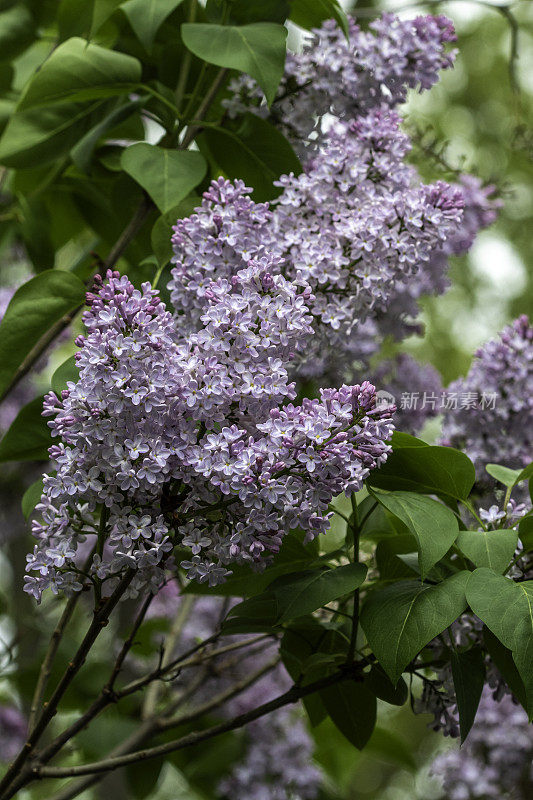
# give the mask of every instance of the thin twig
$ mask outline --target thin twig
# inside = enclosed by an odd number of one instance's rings
[[[121,756],[83,765],[67,767],[47,767],[36,764],[32,770],[32,779],[53,778],[60,778],[105,773],[133,763],[137,763],[178,751],[211,739],[223,733],[238,729],[257,719],[285,706],[296,702],[300,699],[327,687],[348,679],[349,675],[345,669],[331,674],[304,686],[294,686],[282,695],[234,718],[202,731],[191,733],[174,741]],[[14,794],[8,794],[4,800],[8,800]]]
[[[186,595],[183,599],[171,629],[165,640],[163,656],[161,660],[161,669],[164,670],[172,660],[172,655],[175,650],[180,638],[183,628],[187,621],[194,602],[194,597],[190,595]],[[148,688],[140,717],[143,719],[153,716],[156,708],[161,687],[160,683],[154,682]]]
[[[20,773],[48,725],[56,713],[59,703],[72,681],[83,665],[88,654],[94,643],[104,628],[108,623],[110,615],[129,585],[134,575],[133,571],[128,571],[119,583],[109,598],[102,602],[100,608],[95,612],[87,633],[73,658],[69,663],[53,694],[36,721],[35,725],[24,746],[7,771],[0,783],[1,799],[12,797],[25,782],[24,775]]]
[[[41,708],[44,695],[51,672],[52,666],[65,630],[72,616],[80,596],[81,592],[76,592],[68,601],[58,622],[52,634],[49,645],[42,664],[32,700],[30,710],[28,725],[28,734],[32,733],[38,713]]]

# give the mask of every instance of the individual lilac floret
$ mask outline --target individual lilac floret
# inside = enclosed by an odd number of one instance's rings
[[[450,385],[448,392],[473,399],[471,407],[449,410],[445,415],[441,442],[464,450],[476,466],[477,479],[481,486],[491,487],[494,483],[483,467],[488,463],[497,463],[520,470],[533,460],[533,329],[526,316],[521,316],[502,331],[499,338],[490,341],[479,349],[467,376],[456,381]]]
[[[493,699],[490,689],[486,686],[481,699],[475,723],[470,732],[465,744],[460,748],[454,748],[438,756],[433,764],[432,772],[442,778],[446,800],[498,800],[509,797],[519,800],[529,800],[533,789],[533,727],[529,724],[526,712],[507,695],[498,702]]]
[[[27,721],[22,714],[16,707],[9,705],[0,705],[0,762],[9,763],[17,754],[25,742],[27,733]]]
[[[370,383],[321,391],[321,398],[294,406],[295,390],[286,370],[291,360],[313,333],[307,304],[312,294],[269,270],[277,264],[265,256],[231,277],[213,280],[206,286],[198,330],[184,337],[149,283],[136,291],[127,278],[108,272],[108,282],[88,295],[87,338],[79,337],[79,382],[70,382],[59,400],[53,392],[46,396],[44,414],[54,418],[48,425],[61,442],[49,450],[57,472],[44,477],[44,493],[32,528],[38,543],[28,561],[27,590],[39,598],[44,588],[70,593],[81,589],[80,551],[99,539],[90,571],[100,580],[110,580],[130,569],[135,571],[130,594],[146,584],[156,588],[175,544],[186,546],[192,555],[181,563],[190,578],[219,584],[236,562],[264,566],[288,530],[300,526],[310,538],[328,528],[328,505],[335,495],[360,489],[370,470],[386,460],[392,430],[391,409],[376,409],[375,389]]]
[[[392,14],[385,14],[370,25],[370,32],[362,31],[353,19],[349,19],[349,40],[333,20],[326,21],[320,29],[314,30],[302,53],[288,53],[285,74],[271,110],[267,108],[262,91],[251,78],[244,76],[234,80],[230,86],[234,96],[225,102],[229,112],[233,116],[250,111],[269,117],[280,127],[301,154],[307,156],[317,147],[332,117],[353,119],[385,104],[393,107],[405,101],[408,89],[428,89],[438,81],[440,71],[453,66],[455,51],[447,52],[447,45],[456,39],[452,23],[443,16],[426,16],[402,21]]]

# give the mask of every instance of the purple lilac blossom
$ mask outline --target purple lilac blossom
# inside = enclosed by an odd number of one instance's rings
[[[74,568],[78,548],[97,533],[96,516],[106,509],[104,557],[94,555],[91,571],[107,581],[128,568],[135,570],[130,595],[144,586],[158,587],[164,566],[176,543],[189,548],[191,556],[180,563],[190,578],[220,584],[236,562],[262,568],[279,548],[284,533],[299,526],[310,539],[329,528],[329,503],[338,493],[358,491],[371,470],[384,462],[390,449],[392,408],[376,409],[375,387],[368,383],[320,391],[320,398],[294,406],[295,390],[286,368],[313,332],[307,304],[312,302],[312,293],[276,273],[277,261],[263,256],[228,279],[219,277],[206,287],[200,329],[184,337],[172,317],[149,284],[136,291],[128,279],[112,272],[88,297],[89,308],[84,317],[88,336],[77,338],[80,381],[70,383],[60,399],[52,392],[46,397],[44,415],[55,418],[48,424],[60,443],[49,449],[57,474],[45,476],[43,494],[32,529],[38,542],[27,563],[26,590],[39,599],[44,588],[71,593],[82,588]]]
[[[513,702],[510,696],[503,697],[499,702],[495,701],[489,687],[484,688],[475,723],[462,749],[454,748],[438,756],[432,767],[433,773],[442,778],[445,797],[449,800],[499,800],[505,798],[516,800],[529,800],[533,793],[533,729],[524,710]]]
[[[27,721],[22,714],[15,706],[0,704],[0,762],[8,763],[15,757],[26,740],[27,728]]]
[[[492,489],[494,482],[484,468],[487,463],[497,463],[519,470],[533,461],[533,328],[526,316],[521,316],[502,331],[498,339],[491,340],[478,350],[468,375],[451,384],[448,391],[457,393],[459,397],[473,392],[478,399],[475,407],[450,410],[445,414],[442,432],[442,443],[464,450],[476,467],[477,482],[482,490]]]
[[[248,110],[272,119],[292,142],[299,154],[306,156],[319,146],[331,118],[354,119],[377,107],[385,106],[392,108],[406,100],[408,88],[427,90],[438,81],[440,71],[452,67],[456,51],[446,52],[447,45],[456,40],[452,23],[443,16],[422,16],[408,20],[401,20],[393,14],[385,14],[370,24],[370,32],[362,31],[353,19],[349,19],[349,35],[348,40],[333,20],[326,21],[320,29],[314,30],[302,53],[288,53],[284,75],[278,91],[278,96],[269,112],[262,92],[255,82],[247,76],[237,78],[229,85],[234,95],[224,104],[233,117]]]

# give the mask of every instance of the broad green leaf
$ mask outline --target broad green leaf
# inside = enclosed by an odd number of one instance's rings
[[[48,449],[52,444],[52,438],[46,421],[42,416],[43,398],[42,396],[35,399],[22,408],[18,415],[0,441],[0,462],[35,460],[48,460]]]
[[[54,268],[56,255],[55,247],[51,239],[51,227],[50,214],[47,207],[40,198],[28,199],[22,194],[18,194],[18,200],[23,216],[20,226],[20,234],[24,242],[28,256],[34,267],[35,273]]]
[[[229,612],[230,616],[249,617],[257,617],[270,624],[279,625],[289,620],[309,614],[328,603],[359,588],[366,577],[367,567],[361,564],[349,564],[333,569],[323,569],[290,574],[279,579],[262,594],[234,606]]]
[[[99,140],[109,131],[118,124],[126,119],[141,106],[146,98],[143,97],[136,100],[129,101],[121,105],[113,110],[87,132],[76,144],[71,151],[71,156],[74,163],[82,172],[89,172],[94,150]]]
[[[147,51],[151,50],[157,32],[164,21],[184,0],[128,0],[120,6],[120,7],[128,19],[135,33]]]
[[[409,434],[399,431],[394,431],[391,438],[391,443],[394,451],[405,447],[430,447],[427,443],[420,439]]]
[[[471,574],[466,590],[468,602],[473,611],[486,625],[505,647],[512,651],[513,658],[526,689],[529,716],[533,718],[533,581],[525,581],[517,583],[508,578],[494,574],[490,569],[480,568]]]
[[[512,488],[516,483],[522,471],[513,469],[497,464],[486,464],[486,470],[489,475],[507,487]]]
[[[24,517],[27,521],[35,507],[40,501],[43,490],[43,481],[42,477],[36,481],[27,489],[22,498],[21,504]]]
[[[513,556],[517,546],[518,532],[511,530],[494,530],[492,531],[460,531],[456,543],[464,555],[473,562],[476,567],[487,567],[498,573],[504,572]]]
[[[521,482],[525,480],[529,480],[533,478],[533,463],[531,463],[521,471],[515,483]]]
[[[183,200],[202,180],[206,173],[207,165],[202,155],[198,152],[170,150],[146,143],[138,143],[127,148],[122,155],[121,162],[124,170],[138,183],[145,189],[163,214],[171,210]]]
[[[95,35],[98,31],[112,15],[116,10],[125,0],[89,0],[93,5],[92,19],[90,33],[91,37]]]
[[[77,35],[84,36],[88,34],[92,24],[94,5],[94,0],[61,0],[57,13],[57,23],[59,30],[60,40],[62,41]]]
[[[404,669],[423,648],[453,622],[466,608],[465,588],[471,572],[463,571],[435,585],[422,584],[418,581],[399,581],[371,593],[361,612],[361,625],[367,637],[369,644],[381,665],[394,683],[398,681]]]
[[[74,103],[35,108],[15,112],[9,121],[0,140],[0,162],[8,167],[21,168],[38,167],[57,160],[61,155],[68,152],[84,134],[97,120],[101,112],[105,110],[107,104],[100,100],[93,103]]]
[[[511,651],[503,645],[495,635],[491,632],[487,626],[483,626],[483,640],[487,650],[491,658],[498,669],[510,690],[526,711],[527,709],[527,698],[524,684],[513,660]]]
[[[338,630],[324,628],[318,621],[311,617],[293,624],[284,632],[280,647],[280,654],[284,665],[292,679],[304,685],[318,678],[329,674],[332,670],[332,665],[325,662],[318,671],[314,670],[312,675],[305,673],[305,667],[316,654],[342,654],[346,657],[348,641]],[[327,713],[317,692],[302,699],[313,728],[317,725],[326,717]]]
[[[326,688],[320,691],[320,697],[332,721],[341,732],[357,749],[362,750],[370,739],[376,723],[377,703],[375,695],[371,692],[364,682],[357,682],[353,680],[346,680]]]
[[[464,652],[452,651],[451,660],[452,673],[458,709],[462,744],[464,742],[474,722],[485,681],[485,667],[483,650],[479,647],[474,647]]]
[[[63,389],[67,389],[67,382],[71,381],[76,383],[79,379],[79,371],[76,364],[76,356],[72,355],[63,362],[55,371],[51,379],[51,388],[59,397]]]
[[[533,516],[528,516],[520,520],[518,528],[519,532],[519,537],[526,551],[533,550]]]
[[[253,198],[259,202],[273,199],[280,194],[282,188],[273,186],[273,182],[279,179],[280,175],[292,172],[298,175],[301,171],[301,165],[291,146],[287,140],[273,125],[253,114],[247,114],[237,130],[208,128],[202,133],[202,138],[207,144],[211,154],[226,176],[232,179],[239,178],[254,189]]]
[[[413,491],[421,493],[432,494],[456,500],[464,500],[468,498],[475,480],[475,468],[466,455],[452,448],[437,446],[408,445],[395,448],[384,464],[377,470],[373,470],[367,482],[371,485],[385,489]]]
[[[283,23],[288,16],[290,11],[289,0],[256,0],[252,3],[248,0],[232,0],[230,12],[230,21],[240,25],[255,22],[269,21],[274,22]],[[214,8],[214,14],[208,18],[216,23],[220,18],[220,6],[217,0],[207,0],[206,8]]]
[[[347,37],[349,33],[348,21],[345,13],[339,3],[334,0],[291,0],[291,13],[290,17],[293,22],[306,29],[320,28],[324,20],[331,19],[335,19]]]
[[[38,275],[18,289],[11,301],[0,324],[0,395],[6,389],[20,364],[47,331],[67,314],[83,303],[85,298],[85,286],[76,276],[69,272],[57,270],[49,270]]]
[[[400,678],[396,685],[393,684],[385,672],[379,664],[374,664],[365,679],[366,686],[380,699],[392,705],[401,706],[406,702],[409,694],[407,685],[403,678]]]
[[[22,2],[18,2],[11,7],[0,12],[0,61],[9,61],[15,57],[20,53],[32,42],[35,37],[35,25],[34,20],[28,8]]]
[[[18,105],[20,111],[40,106],[55,105],[64,102],[85,101],[121,93],[140,81],[142,69],[140,62],[131,56],[93,44],[89,44],[81,37],[73,37],[57,47],[34,76],[27,87]]]
[[[197,196],[187,197],[187,198],[157,219],[152,229],[151,238],[151,242],[153,250],[158,262],[159,266],[165,266],[169,262],[173,255],[171,240],[173,235],[172,227],[176,224],[177,220],[191,215],[194,211],[201,203],[201,198]]]
[[[269,106],[274,99],[284,71],[287,29],[282,25],[268,22],[261,22],[242,26],[227,26],[199,23],[184,23],[181,27],[181,33],[184,44],[193,54],[206,61],[215,65],[244,72],[254,78],[264,92]]]
[[[456,540],[459,530],[457,519],[452,511],[434,499],[409,492],[389,492],[378,489],[372,488],[371,492],[381,504],[404,523],[416,539],[419,556],[420,569],[422,577],[445,555]]]

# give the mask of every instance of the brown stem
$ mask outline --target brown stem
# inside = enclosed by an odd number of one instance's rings
[[[38,713],[41,707],[46,688],[51,672],[52,665],[58,650],[64,632],[71,618],[80,595],[79,591],[69,599],[57,624],[52,634],[48,648],[40,670],[39,676],[32,700],[30,710],[28,725],[28,734],[31,734],[35,724]]]
[[[84,664],[86,657],[99,635],[108,623],[110,615],[133,578],[133,571],[129,571],[122,579],[110,597],[106,599],[94,614],[91,624],[81,644],[73,658],[69,663],[52,696],[36,721],[35,725],[24,746],[6,773],[0,784],[0,798],[10,798],[20,788],[23,777],[20,773],[46,728],[56,713],[59,703],[75,676]]]
[[[50,767],[35,765],[31,771],[32,776],[26,782],[36,779],[49,778],[59,778],[106,773],[127,765],[166,755],[211,739],[219,735],[242,727],[257,719],[285,706],[293,703],[306,696],[349,678],[348,670],[342,670],[302,687],[294,686],[279,697],[243,714],[205,730],[191,733],[174,741],[121,756],[83,765],[68,767]],[[9,800],[13,793],[5,794],[5,800]]]

